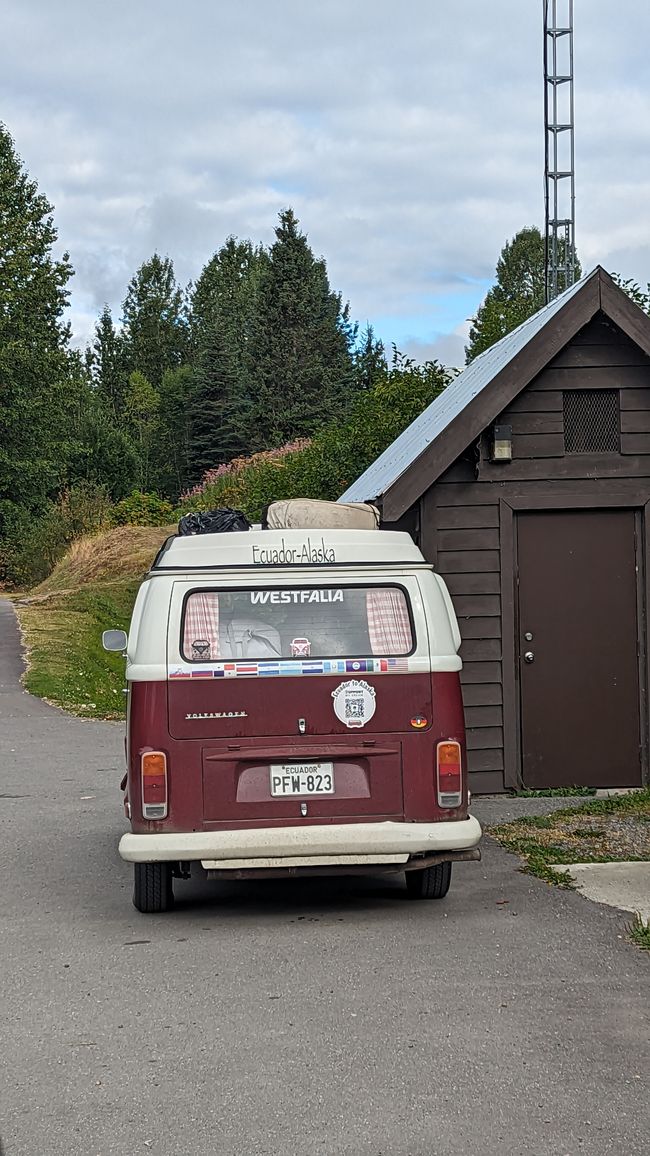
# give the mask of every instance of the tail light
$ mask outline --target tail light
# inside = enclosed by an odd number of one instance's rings
[[[143,818],[160,820],[167,816],[168,808],[167,765],[166,755],[158,750],[142,754],[141,761],[142,806]]]
[[[444,809],[458,808],[462,802],[462,766],[461,745],[456,741],[446,741],[438,743],[436,760],[437,768],[437,793],[439,806]]]

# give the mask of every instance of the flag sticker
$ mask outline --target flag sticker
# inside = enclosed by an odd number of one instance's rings
[[[339,659],[325,660],[293,659],[274,661],[217,663],[198,669],[192,667],[174,666],[169,671],[169,680],[197,680],[217,678],[298,676],[355,674],[368,673],[375,674],[408,672],[411,667],[409,658],[361,658],[357,659]]]

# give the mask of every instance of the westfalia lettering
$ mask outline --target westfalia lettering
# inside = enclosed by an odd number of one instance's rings
[[[251,604],[301,603],[332,603],[343,602],[343,590],[323,589],[314,589],[310,590],[292,590],[276,591],[260,590],[251,592]]]
[[[314,542],[308,537],[301,547],[286,546],[284,538],[280,547],[252,546],[253,565],[311,564],[335,563],[336,559],[334,548],[326,546],[323,537],[319,542]]]

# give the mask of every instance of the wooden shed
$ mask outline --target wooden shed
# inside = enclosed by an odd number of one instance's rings
[[[374,500],[381,506],[385,524],[409,529],[450,588],[461,627],[464,693],[471,787],[475,793],[564,786],[629,787],[648,782],[650,651],[647,625],[650,599],[650,321],[600,266],[470,364],[346,492],[345,500]]]

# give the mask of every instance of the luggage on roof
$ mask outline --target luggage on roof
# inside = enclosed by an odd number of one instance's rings
[[[269,529],[353,529],[366,530],[378,528],[380,517],[377,508],[367,503],[341,503],[309,499],[294,499],[270,503],[262,517],[262,526]]]
[[[209,511],[193,512],[183,516],[180,520],[178,526],[178,532],[180,536],[185,536],[242,531],[250,530],[250,523],[243,512],[228,508],[222,508]]]

